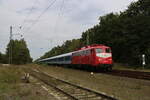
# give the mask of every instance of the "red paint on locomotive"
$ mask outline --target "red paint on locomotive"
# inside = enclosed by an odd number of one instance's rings
[[[111,48],[107,46],[103,45],[89,45],[91,46],[87,46],[80,49],[76,51],[72,54],[72,64],[79,64],[83,65],[83,64],[87,65],[96,66],[96,67],[102,65],[106,65],[112,67],[113,62],[112,57]]]

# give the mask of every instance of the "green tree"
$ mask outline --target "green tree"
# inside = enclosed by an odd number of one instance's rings
[[[7,63],[7,59],[5,54],[2,54],[0,51],[0,63]]]
[[[24,64],[32,62],[32,59],[30,55],[29,50],[27,47],[26,42],[25,43],[24,39],[20,40],[11,40],[7,46],[6,53],[8,59],[10,56],[10,51],[12,55],[11,54],[12,58],[12,64]]]

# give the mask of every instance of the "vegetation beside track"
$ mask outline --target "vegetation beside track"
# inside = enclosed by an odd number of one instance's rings
[[[30,78],[30,83],[25,83],[25,81],[21,79],[24,75],[24,68],[25,66],[21,65],[23,66],[10,65],[12,66],[6,65],[4,66],[0,65],[0,100],[52,100],[49,98],[53,96],[48,96],[49,94],[38,84],[36,84],[40,82],[33,80],[34,79]]]
[[[4,94],[8,92],[8,90],[10,94],[12,92],[13,94],[14,91],[18,91],[17,84],[20,83],[20,77],[22,72],[21,71],[19,67],[19,69],[14,66],[12,67],[0,67],[0,94]]]
[[[150,72],[150,69],[148,68],[142,67],[144,66],[139,67],[126,65],[125,64],[115,63],[113,67],[113,69],[120,70],[125,70],[138,71],[146,72]]]

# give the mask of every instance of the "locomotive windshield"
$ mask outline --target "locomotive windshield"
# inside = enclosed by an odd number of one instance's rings
[[[96,51],[96,55],[97,57],[106,58],[111,57],[111,52],[110,48],[102,48],[104,49],[100,48],[97,48]]]
[[[96,51],[96,53],[102,53],[104,51],[100,48],[97,48]]]

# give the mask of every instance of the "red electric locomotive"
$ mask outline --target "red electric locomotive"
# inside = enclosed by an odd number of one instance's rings
[[[86,65],[91,65],[89,66],[95,69],[100,69],[98,68],[102,69],[102,68],[107,70],[111,70],[112,68],[113,63],[111,49],[110,47],[102,45],[90,45],[92,46],[87,46],[82,48],[79,50],[72,53],[72,64],[84,65],[88,66]]]

